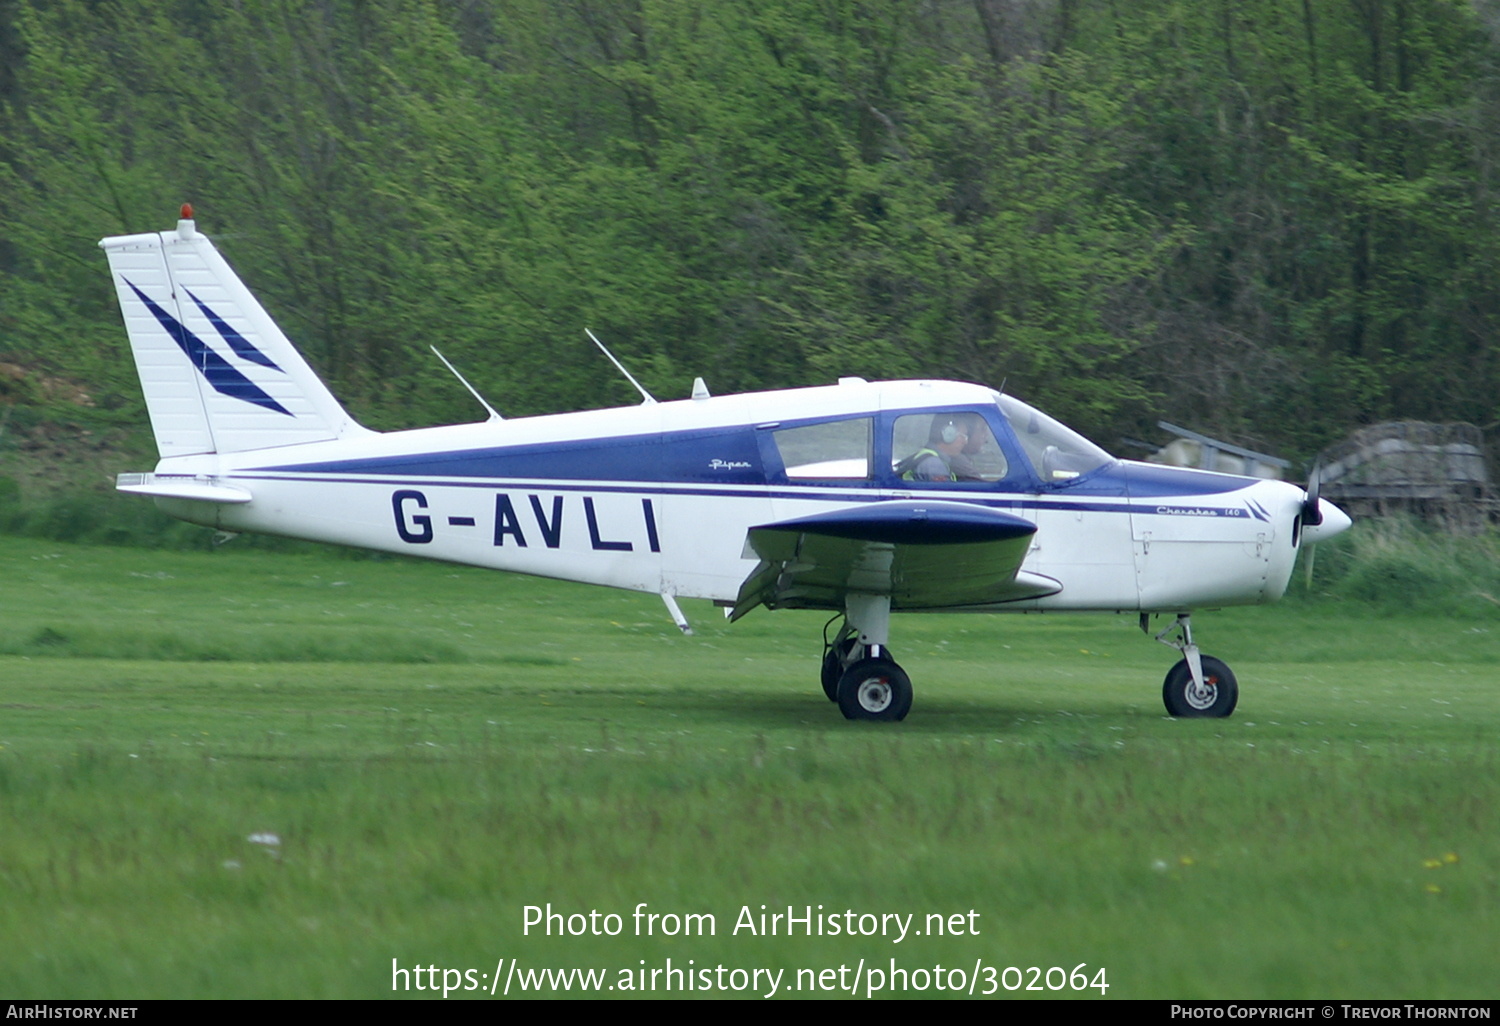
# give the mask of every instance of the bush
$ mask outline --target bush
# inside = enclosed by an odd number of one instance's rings
[[[1315,547],[1302,557],[1314,560],[1313,594],[1366,603],[1394,612],[1417,610],[1464,616],[1500,614],[1500,536],[1493,532],[1464,537],[1444,534],[1410,518],[1393,517],[1361,521],[1338,539]]]

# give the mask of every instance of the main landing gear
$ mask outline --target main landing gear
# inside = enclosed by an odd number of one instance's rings
[[[1173,624],[1154,636],[1156,640],[1183,652],[1184,657],[1169,670],[1163,683],[1163,700],[1168,713],[1175,717],[1227,717],[1235,710],[1238,697],[1237,679],[1227,665],[1214,657],[1201,655],[1192,639],[1189,613],[1180,613]],[[1143,632],[1148,632],[1149,614],[1142,612],[1140,622]],[[1178,632],[1175,638],[1166,637],[1174,631]]]
[[[913,694],[910,678],[894,660],[884,643],[888,634],[889,599],[879,596],[849,596],[844,621],[832,640],[828,640],[825,626],[825,648],[821,676],[824,691],[828,698],[837,703],[845,718],[887,721],[902,721],[910,710]]]

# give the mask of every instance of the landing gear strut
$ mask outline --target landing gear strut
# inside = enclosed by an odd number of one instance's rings
[[[1189,613],[1180,613],[1173,624],[1154,636],[1157,641],[1183,652],[1184,657],[1169,670],[1163,683],[1163,700],[1168,713],[1174,717],[1227,717],[1235,710],[1238,697],[1237,679],[1227,665],[1214,657],[1201,655],[1192,638]],[[1141,615],[1141,628],[1148,632],[1148,614]],[[1167,638],[1174,631],[1178,632],[1176,637]]]
[[[850,595],[846,599],[845,619],[832,641],[828,641],[825,626],[825,651],[821,671],[821,680],[826,697],[837,703],[845,718],[893,721],[904,719],[910,709],[913,693],[909,676],[893,659],[885,645],[889,623],[889,598],[885,596]]]

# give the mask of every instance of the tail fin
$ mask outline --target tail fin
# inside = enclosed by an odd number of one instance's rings
[[[161,457],[203,453],[228,453],[330,440],[366,432],[344,410],[209,241],[196,231],[190,208],[185,206],[176,231],[107,238],[99,243],[107,255]]]

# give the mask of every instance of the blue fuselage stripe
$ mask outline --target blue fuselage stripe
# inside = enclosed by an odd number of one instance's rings
[[[830,491],[821,489],[755,488],[712,489],[688,486],[671,486],[656,482],[620,483],[581,483],[532,480],[415,478],[280,474],[232,474],[228,480],[251,481],[257,480],[335,484],[350,484],[410,488],[460,488],[513,491],[700,497],[754,500],[791,500],[858,503],[886,502],[898,497],[907,500],[918,498],[907,490]],[[1180,502],[1164,506],[1158,495],[1133,502],[1059,501],[1011,493],[1005,497],[976,495],[973,491],[947,491],[935,489],[922,491],[920,498],[932,501],[950,501],[992,508],[1109,513],[1244,517],[1244,507],[1187,506]]]

